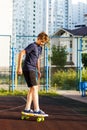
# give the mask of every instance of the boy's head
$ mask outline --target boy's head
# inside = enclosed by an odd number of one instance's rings
[[[49,38],[47,34],[44,32],[40,32],[42,33],[38,34],[37,39],[37,43],[41,45],[45,45],[44,44],[49,42]]]

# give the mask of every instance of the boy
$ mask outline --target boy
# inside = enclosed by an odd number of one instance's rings
[[[29,90],[27,96],[27,100],[25,108],[23,112],[26,113],[42,114],[45,114],[45,111],[44,113],[41,109],[40,111],[39,104],[38,88],[38,86],[36,80],[36,68],[38,71],[38,75],[39,79],[41,77],[40,68],[40,61],[39,57],[41,54],[42,50],[42,46],[44,46],[49,40],[48,36],[45,32],[41,32],[37,37],[36,42],[30,44],[23,50],[19,53],[18,62],[17,74],[20,75],[21,75],[23,71],[23,74],[25,79],[28,87],[29,87]],[[25,58],[23,68],[22,65],[22,59],[25,54]],[[31,104],[33,100],[34,110],[35,111],[31,110]]]

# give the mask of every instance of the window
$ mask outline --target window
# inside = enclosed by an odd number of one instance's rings
[[[85,43],[87,43],[87,40],[85,40]]]
[[[72,54],[70,54],[70,61],[72,61]]]
[[[35,24],[35,22],[32,23]]]
[[[72,48],[72,43],[70,43],[70,48]]]
[[[72,41],[70,41],[70,48],[72,48]]]
[[[33,26],[33,29],[35,29],[35,26]]]
[[[87,48],[87,45],[84,46]]]
[[[33,30],[33,33],[35,33],[35,30]]]

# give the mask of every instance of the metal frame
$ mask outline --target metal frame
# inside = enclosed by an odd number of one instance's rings
[[[15,58],[16,56],[16,52],[15,54],[16,48],[12,47],[11,50],[12,48],[12,91],[14,91],[15,86],[15,82],[16,68],[16,62],[15,64],[16,60]],[[49,83],[48,84],[49,80],[49,75],[48,70],[49,72],[48,67],[49,69],[48,64],[48,48],[49,47],[45,46],[45,62],[47,62],[43,65],[45,65],[45,71],[46,69],[45,73],[46,85],[46,93],[48,91]],[[17,35],[16,37],[30,37],[28,36],[21,36]],[[34,36],[29,36],[32,37]],[[36,35],[35,37],[37,37]]]

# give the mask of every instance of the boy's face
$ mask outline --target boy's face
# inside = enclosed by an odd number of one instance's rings
[[[39,45],[44,46],[45,44],[45,40],[39,39],[37,41],[38,46]]]

